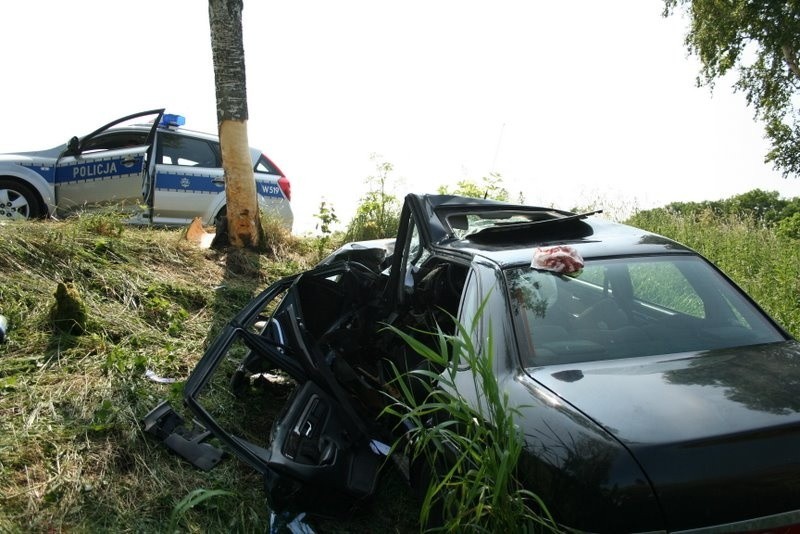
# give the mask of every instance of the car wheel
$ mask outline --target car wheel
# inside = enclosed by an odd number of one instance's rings
[[[31,187],[17,180],[0,178],[0,220],[23,220],[37,218],[42,216],[42,211],[39,200],[37,195]]]
[[[222,207],[216,215],[214,219],[214,224],[218,231],[225,228],[227,223],[226,212],[226,207]]]

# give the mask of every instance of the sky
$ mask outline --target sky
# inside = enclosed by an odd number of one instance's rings
[[[769,146],[742,95],[732,93],[729,80],[720,81],[714,91],[695,85],[699,65],[682,44],[688,21],[680,16],[662,18],[663,0],[616,0],[612,1],[468,0],[296,0],[280,2],[244,0],[243,27],[246,61],[250,144],[263,150],[291,180],[296,233],[314,232],[321,200],[333,206],[342,222],[348,222],[379,162],[392,163],[392,193],[435,192],[438,187],[498,173],[515,201],[521,194],[529,204],[570,209],[581,207],[604,208],[612,217],[677,201],[716,200],[759,188],[800,197],[800,178],[784,178],[763,160]],[[2,60],[0,153],[47,148],[85,134],[118,117],[160,106],[186,117],[186,128],[216,133],[216,108],[207,9],[205,0],[30,0],[0,3],[0,56]]]

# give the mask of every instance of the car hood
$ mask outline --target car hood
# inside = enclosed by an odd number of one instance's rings
[[[528,370],[530,375],[593,420],[628,448],[644,470],[658,496],[671,530],[719,524],[800,509],[798,445],[800,441],[800,346],[796,341],[704,352],[546,367]]]
[[[65,149],[67,145],[59,145],[59,146],[43,150],[0,154],[0,163],[7,162],[12,162],[16,163],[23,162],[31,162],[36,160],[47,159],[56,160]]]

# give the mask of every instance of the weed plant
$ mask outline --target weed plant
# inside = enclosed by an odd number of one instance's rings
[[[423,333],[435,340],[433,349],[413,336],[394,327],[389,327],[429,364],[402,376],[396,369],[397,378],[394,383],[402,395],[385,410],[409,430],[393,449],[406,448],[414,464],[430,474],[420,513],[420,523],[434,531],[457,532],[556,532],[557,528],[544,503],[532,491],[522,487],[515,470],[525,441],[514,419],[519,416],[519,408],[509,405],[509,399],[494,375],[491,327],[482,352],[475,347],[472,333],[482,312],[482,305],[471,324],[465,326],[453,317],[458,329],[453,335],[439,329],[434,333]],[[460,381],[458,374],[468,372],[472,380]],[[429,369],[445,369],[441,375]],[[476,394],[477,402],[470,401]]]
[[[370,157],[376,166],[376,174],[365,178],[370,190],[361,198],[355,215],[348,225],[344,238],[345,242],[377,239],[390,237],[394,237],[398,227],[401,207],[400,202],[391,192],[391,186],[393,179],[389,176],[393,170],[393,164],[382,160],[381,156],[374,154]]]

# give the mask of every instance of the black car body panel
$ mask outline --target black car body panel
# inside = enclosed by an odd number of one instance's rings
[[[403,432],[381,415],[391,396],[391,369],[411,369],[421,362],[384,327],[387,323],[412,333],[453,328],[452,315],[465,322],[484,301],[485,310],[473,334],[483,340],[491,329],[497,380],[519,411],[526,449],[517,470],[527,487],[543,498],[558,521],[566,527],[595,532],[698,531],[739,531],[796,525],[800,517],[800,405],[795,397],[800,379],[800,346],[724,275],[690,249],[661,236],[580,214],[459,197],[408,195],[396,241],[352,244],[328,257],[319,267],[272,284],[228,324],[208,349],[185,386],[185,401],[202,425],[216,435],[229,449],[264,475],[271,507],[332,515],[346,513],[373,494],[387,445]],[[233,393],[246,397],[252,379],[279,368],[297,384],[269,433],[263,428],[246,438],[222,427],[203,398],[212,377],[233,359],[241,363],[231,372]],[[554,245],[581,253],[587,268],[567,276],[533,268],[535,253]],[[459,392],[473,404],[481,402],[471,370],[457,372]],[[691,298],[672,303],[672,283],[678,280]],[[259,414],[258,399],[245,398],[244,413]],[[521,283],[532,284],[538,302],[520,290]],[[597,304],[606,306],[594,317],[588,312]],[[608,303],[622,306],[614,316]]]
[[[703,353],[602,362],[564,368],[537,369],[531,375],[563,399],[567,399],[626,446],[646,471],[670,520],[669,530],[687,529],[702,524],[716,524],[781,513],[796,506],[800,465],[797,460],[797,447],[800,442],[800,403],[796,395],[800,382],[800,346],[793,341]],[[564,373],[569,373],[573,380],[563,380]]]

